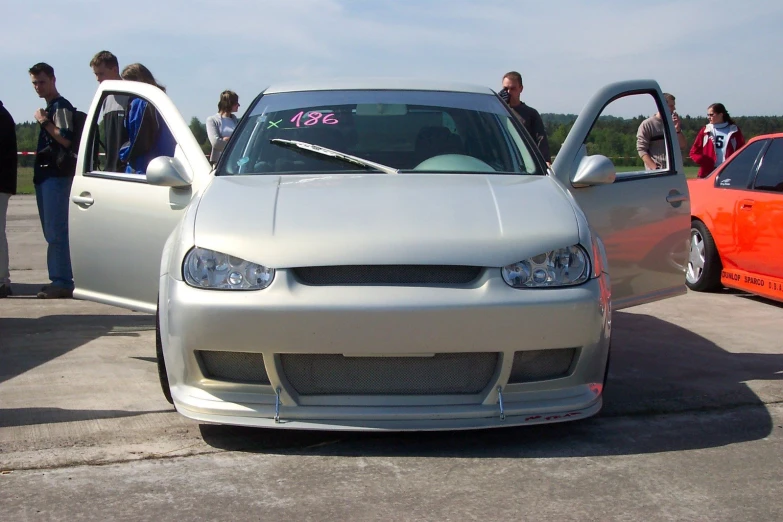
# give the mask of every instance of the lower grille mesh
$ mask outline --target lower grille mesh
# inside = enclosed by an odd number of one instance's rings
[[[262,354],[255,353],[220,351],[199,351],[203,371],[206,377],[218,380],[234,382],[269,385],[270,383],[265,367]]]
[[[511,373],[508,383],[510,384],[531,382],[547,380],[563,377],[568,374],[577,351],[576,348],[526,351],[515,351]]]
[[[467,284],[478,278],[482,267],[439,265],[347,265],[345,266],[301,267],[292,269],[295,276],[303,284],[316,286],[321,285],[445,285]]]
[[[499,353],[443,353],[428,357],[348,357],[338,354],[280,354],[280,362],[287,380],[300,395],[429,395],[452,394],[477,394],[485,388],[494,374],[499,358]]]

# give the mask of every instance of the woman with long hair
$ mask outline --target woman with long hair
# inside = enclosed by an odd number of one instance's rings
[[[238,124],[238,120],[234,113],[239,110],[239,100],[238,96],[234,91],[226,90],[220,94],[218,105],[218,113],[208,117],[206,121],[206,127],[209,140],[212,146],[210,161],[216,163],[226,143]]]
[[[699,165],[698,177],[702,178],[708,175],[745,144],[745,140],[739,128],[731,117],[722,103],[712,103],[707,110],[707,115],[709,123],[702,128],[697,135],[689,154],[692,160]]]
[[[141,82],[156,86],[164,92],[166,92],[166,88],[157,82],[149,69],[141,63],[134,63],[125,67],[122,72],[121,75],[124,80]]]
[[[162,117],[148,101],[139,97],[132,97],[126,111],[125,122],[128,138],[128,142],[120,148],[119,159],[125,164],[125,172],[143,174],[151,160],[160,156],[174,156],[176,143],[168,127]],[[152,85],[165,92],[165,87],[158,83],[149,69],[140,63],[134,63],[125,67],[121,74],[123,80],[140,82]]]

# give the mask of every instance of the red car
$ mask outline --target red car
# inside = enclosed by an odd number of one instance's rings
[[[717,289],[722,286],[739,289],[783,302],[783,133],[756,136],[706,178],[689,180],[692,220],[690,254],[686,272],[686,283],[691,290],[706,291]]]

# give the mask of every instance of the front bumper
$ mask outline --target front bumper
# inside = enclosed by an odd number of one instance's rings
[[[377,286],[373,287],[314,287],[299,284],[286,270],[279,270],[273,284],[265,290],[250,292],[200,290],[168,277],[162,281],[161,332],[172,397],[179,412],[195,420],[228,424],[308,429],[393,430],[463,429],[565,421],[588,417],[599,411],[610,338],[609,282],[599,277],[575,288],[519,290],[506,286],[497,270],[489,270],[470,288]],[[496,370],[481,391],[468,394],[419,395],[300,395],[287,379],[280,362],[281,354],[340,354],[350,357],[425,357],[434,354],[491,352],[499,354]],[[262,353],[269,384],[252,384],[214,379],[206,376],[197,354],[200,350]],[[566,376],[525,383],[509,383],[515,352],[562,349],[575,348],[577,355]]]

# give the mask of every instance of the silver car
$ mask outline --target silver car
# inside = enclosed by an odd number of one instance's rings
[[[426,430],[494,427],[584,419],[600,411],[610,352],[612,310],[684,293],[683,266],[672,259],[686,258],[690,213],[680,151],[672,150],[669,170],[655,174],[618,175],[610,159],[587,153],[586,138],[606,103],[629,93],[646,92],[665,108],[660,88],[653,80],[610,84],[588,102],[550,168],[507,105],[489,88],[444,83],[366,80],[271,86],[257,97],[240,122],[217,165],[212,167],[169,97],[153,86],[134,82],[102,82],[94,100],[72,190],[70,218],[71,249],[77,297],[157,314],[157,356],[163,393],[182,415],[199,421],[280,428]],[[111,173],[101,168],[101,109],[108,95],[144,99],[158,125],[167,127],[174,139],[172,155],[152,158],[144,170]]]

